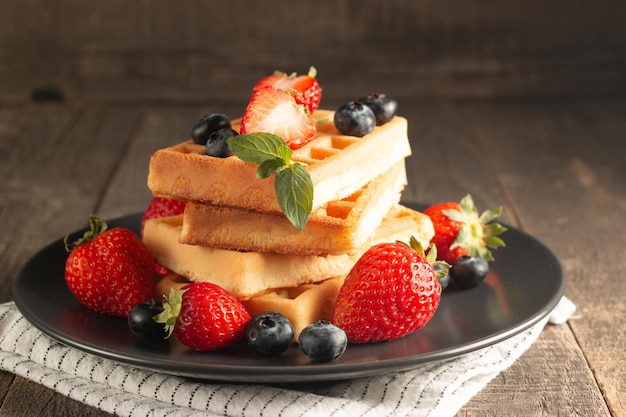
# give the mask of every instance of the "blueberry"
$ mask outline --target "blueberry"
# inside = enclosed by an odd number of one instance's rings
[[[163,324],[155,322],[152,318],[165,310],[164,309],[161,303],[155,300],[151,300],[137,305],[132,308],[128,317],[128,324],[132,333],[141,338],[151,341],[162,341],[166,339],[168,335]]]
[[[334,117],[334,123],[338,131],[345,135],[355,136],[360,137],[364,136],[372,131],[376,123],[376,118],[374,113],[369,107],[362,103],[356,101],[352,101],[343,105],[336,110]]]
[[[212,133],[209,137],[206,143],[206,153],[207,155],[221,158],[225,158],[233,155],[231,150],[226,141],[229,138],[238,135],[238,132],[228,126],[227,128],[223,128]]]
[[[366,105],[374,112],[376,119],[376,125],[379,126],[388,122],[396,115],[398,102],[390,96],[383,93],[371,93],[364,97],[361,98],[357,101]]]
[[[294,338],[294,329],[288,318],[282,314],[277,312],[266,312],[254,316],[246,326],[246,337],[248,345],[253,351],[262,355],[272,356],[281,354],[289,348],[293,342]]]
[[[194,143],[204,145],[207,141],[212,133],[223,128],[231,127],[230,119],[225,114],[219,113],[213,113],[215,114],[206,115],[199,120],[193,127],[191,131],[191,136],[194,142]]]
[[[449,268],[447,264],[439,263],[434,263],[433,266],[435,273],[437,273],[437,277],[441,287],[442,292],[449,285],[450,279],[450,272]],[[445,271],[445,275],[443,277],[439,277],[438,271]]]
[[[463,255],[456,260],[450,269],[449,273],[452,280],[460,286],[464,288],[470,288],[478,285],[484,281],[489,271],[489,265],[487,260],[483,258]]]
[[[306,327],[301,331],[298,342],[299,348],[305,356],[309,358],[312,362],[329,362],[335,360],[345,352],[347,345],[347,337],[344,331],[338,327],[325,320],[320,320]]]

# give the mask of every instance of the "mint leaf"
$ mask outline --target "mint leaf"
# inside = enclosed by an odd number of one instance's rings
[[[308,173],[302,164],[298,163],[294,163],[288,167],[277,172],[275,184],[275,189],[279,205],[282,211],[296,229],[301,230],[306,226],[312,210],[313,192],[313,184]]]
[[[279,206],[286,217],[299,231],[306,226],[312,210],[313,192],[313,184],[308,172],[302,164],[291,161],[292,151],[280,137],[269,133],[261,132],[237,135],[228,139],[227,143],[233,153],[239,158],[247,162],[259,164],[256,174],[257,178],[264,179],[276,172],[275,189]]]
[[[237,135],[228,139],[227,144],[235,155],[245,161],[260,164],[271,159],[279,159],[283,161],[285,165],[289,163],[292,153],[292,151],[280,137],[269,133],[259,132],[255,133]]]
[[[257,178],[262,179],[269,177],[272,174],[286,168],[285,162],[279,158],[269,159],[260,164],[256,172]]]

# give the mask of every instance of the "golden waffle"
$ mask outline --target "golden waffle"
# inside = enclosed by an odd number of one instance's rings
[[[338,277],[311,284],[304,284],[294,288],[283,288],[258,295],[242,302],[251,316],[270,311],[276,311],[286,316],[294,327],[295,341],[304,327],[319,320],[331,320],[336,299],[345,277]],[[177,290],[190,282],[184,277],[174,274],[170,274],[159,281],[155,287],[155,299],[160,300],[169,294],[170,288]]]
[[[311,177],[314,188],[313,209],[317,209],[331,201],[340,200],[354,194],[372,180],[387,171],[399,161],[410,155],[411,151],[407,135],[407,120],[397,116],[385,125],[375,127],[373,132],[361,138],[342,135],[337,131],[332,123],[334,112],[326,110],[318,110],[313,114],[316,119],[329,121],[318,125],[317,137],[301,148],[293,151],[291,160],[304,164]],[[240,207],[265,212],[281,213],[274,188],[274,175],[265,179],[256,179],[257,165],[243,161],[234,156],[222,159],[205,155],[205,147],[187,141],[176,145],[156,151],[151,157],[147,184],[152,193],[157,196],[221,205]],[[234,130],[239,130],[240,119],[232,122]]]
[[[157,262],[176,274],[184,276],[193,281],[206,281],[215,283],[233,294],[239,299],[244,300],[276,288],[288,288],[346,275],[358,258],[369,246],[383,241],[408,240],[412,234],[426,246],[435,232],[429,218],[423,214],[402,206],[397,206],[392,209],[377,229],[373,239],[353,254],[320,256],[310,255],[302,256],[263,252],[245,252],[192,245],[181,244],[178,240],[182,229],[182,215],[148,220],[144,225],[143,240]]]
[[[251,316],[270,311],[276,311],[286,316],[290,321],[294,329],[295,340],[297,340],[301,331],[307,326],[319,320],[331,321],[336,300],[345,277],[338,277],[311,284],[306,284],[293,288],[287,288],[271,291],[251,298],[242,302]]]
[[[313,212],[305,228],[299,232],[282,214],[258,212],[239,208],[220,206],[191,202],[187,204],[183,219],[183,226],[179,242],[188,244],[237,250],[271,252],[299,255],[335,255],[354,252],[367,243],[390,209],[399,202],[401,193],[406,183],[406,173],[403,159],[391,169],[348,198],[338,201],[333,201]]]

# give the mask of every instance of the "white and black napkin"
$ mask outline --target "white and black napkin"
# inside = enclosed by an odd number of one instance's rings
[[[64,345],[48,337],[29,323],[21,314],[13,302],[0,304],[0,369],[16,374],[52,389],[64,395],[115,415],[132,417],[155,416],[183,417],[198,416],[334,416],[339,417],[374,416],[454,416],[461,407],[501,372],[513,364],[535,341],[550,318],[555,323],[563,323],[573,312],[573,304],[564,297],[553,313],[529,329],[500,343],[451,359],[423,365],[413,370],[305,388],[290,389],[261,385],[203,382],[137,368],[92,355]]]

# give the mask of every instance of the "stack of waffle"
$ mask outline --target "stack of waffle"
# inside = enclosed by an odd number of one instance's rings
[[[299,232],[280,211],[274,188],[273,176],[266,179],[256,178],[257,165],[243,161],[236,157],[218,158],[206,156],[204,146],[189,141],[154,152],[150,162],[148,186],[155,196],[188,201],[183,215],[149,220],[144,226],[143,239],[158,263],[173,272],[156,287],[160,295],[189,281],[209,281],[221,286],[239,298],[253,315],[265,311],[280,311],[291,320],[297,332],[315,320],[330,319],[335,299],[345,276],[359,257],[375,243],[407,240],[413,235],[426,246],[435,231],[425,215],[400,205],[400,195],[406,183],[405,159],[411,152],[407,135],[407,120],[397,116],[364,137],[344,136],[337,131],[332,122],[319,125],[315,139],[293,153],[291,159],[304,165],[310,176],[314,187],[313,210],[306,226]],[[318,119],[333,120],[333,112],[318,109],[312,116]],[[238,121],[233,121],[233,129],[238,130]]]

